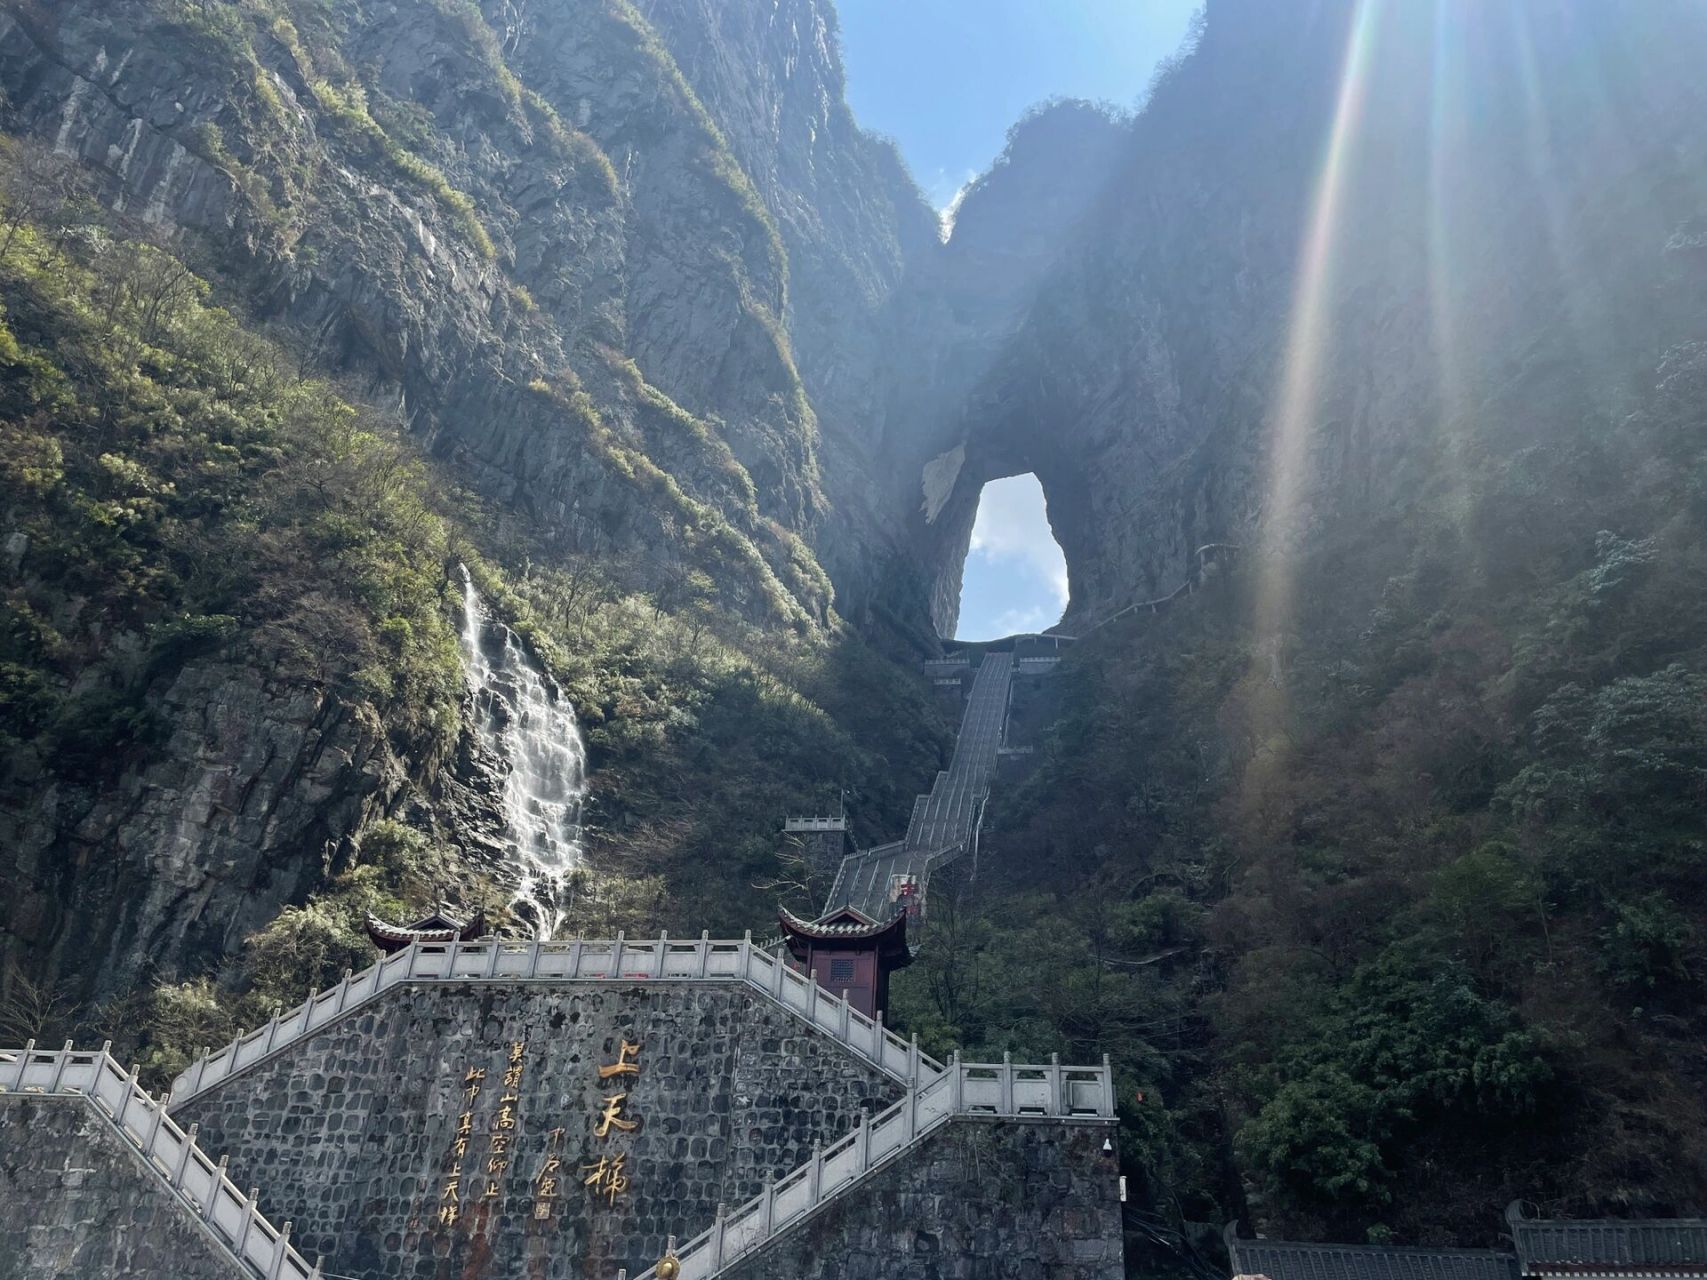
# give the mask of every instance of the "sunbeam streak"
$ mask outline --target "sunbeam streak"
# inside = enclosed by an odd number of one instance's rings
[[[1335,251],[1342,232],[1356,134],[1364,111],[1379,0],[1361,0],[1352,19],[1330,133],[1312,197],[1290,315],[1285,356],[1271,432],[1265,523],[1273,552],[1264,564],[1256,602],[1258,634],[1276,644],[1288,629],[1294,604],[1293,561],[1312,427],[1319,409],[1320,392],[1329,351],[1331,309],[1337,285]]]

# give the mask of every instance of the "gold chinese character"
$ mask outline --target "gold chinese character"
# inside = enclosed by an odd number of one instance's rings
[[[472,1104],[481,1091],[481,1083],[484,1079],[486,1074],[485,1068],[474,1069],[470,1068],[466,1076],[464,1093],[466,1101]]]
[[[441,1200],[456,1200],[460,1193],[460,1175],[456,1174],[447,1179],[441,1194]]]
[[[499,1184],[496,1179],[488,1179],[486,1187],[482,1197],[484,1199],[489,1199],[498,1197],[500,1193]]]
[[[603,1110],[595,1128],[595,1136],[601,1138],[607,1137],[612,1126],[624,1132],[632,1131],[638,1127],[638,1121],[622,1118],[622,1104],[628,1095],[624,1092],[605,1097]]]
[[[512,1065],[520,1063],[524,1055],[525,1049],[525,1042],[518,1041],[511,1043],[509,1051],[509,1060]]]
[[[466,1136],[472,1134],[472,1111],[466,1111],[459,1116],[457,1133],[461,1136]]]
[[[598,1163],[580,1166],[580,1171],[584,1173],[591,1172],[584,1180],[584,1185],[594,1187],[594,1195],[605,1195],[610,1206],[614,1206],[617,1198],[629,1188],[630,1180],[625,1168],[626,1154],[621,1154],[613,1158],[601,1157]]]
[[[630,1042],[625,1038],[621,1041],[618,1061],[614,1064],[598,1067],[598,1075],[601,1080],[607,1079],[620,1075],[639,1075],[640,1068],[637,1060],[640,1047],[640,1043]]]
[[[561,1166],[561,1161],[559,1156],[554,1153],[549,1153],[541,1174],[552,1174],[557,1172]]]
[[[460,1134],[453,1140],[452,1151],[455,1161],[460,1162],[465,1155],[469,1144],[469,1138]]]
[[[503,1156],[508,1154],[508,1145],[510,1141],[510,1134],[495,1132],[490,1136],[489,1154],[496,1156]]]
[[[503,1082],[507,1089],[514,1090],[519,1088],[523,1073],[521,1065],[517,1065],[510,1068],[504,1073]]]
[[[453,1203],[442,1206],[438,1212],[438,1222],[444,1226],[454,1226],[458,1219],[459,1214],[457,1205]]]
[[[549,1198],[554,1197],[558,1194],[557,1187],[557,1181],[556,1177],[543,1176],[539,1179],[537,1194],[539,1198]]]
[[[554,1128],[548,1132],[548,1136],[550,1149],[555,1150],[565,1135],[567,1130],[560,1128]]]
[[[491,1175],[500,1175],[506,1170],[509,1163],[507,1159],[496,1157],[490,1157],[487,1163],[487,1172]]]
[[[514,1095],[507,1095],[500,1099],[500,1104],[494,1123],[495,1129],[508,1131],[516,1127],[514,1106],[520,1099]]]

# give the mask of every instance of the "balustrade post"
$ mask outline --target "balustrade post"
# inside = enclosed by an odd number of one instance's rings
[[[950,1056],[949,1069],[951,1074],[950,1091],[951,1111],[957,1114],[963,1110],[964,1084],[964,1075],[960,1052],[957,1048]]]
[[[341,979],[335,1004],[335,1011],[340,1014],[344,1011],[347,1006],[353,971],[349,968],[345,968]]]
[[[460,946],[460,934],[453,932],[447,953],[445,978],[451,978],[455,977],[455,965]]]
[[[850,1038],[850,1007],[845,990],[840,997],[839,1022],[839,1036],[845,1042]]]
[[[267,1027],[267,1032],[264,1042],[263,1054],[271,1052],[275,1043],[279,1019],[282,1011],[282,1006],[274,1004]]]
[[[133,1098],[139,1087],[137,1082],[139,1073],[139,1064],[133,1063],[130,1067],[120,1104],[114,1118],[116,1123],[122,1130],[124,1117]]]
[[[211,1179],[209,1188],[202,1207],[204,1220],[213,1220],[219,1194],[228,1176],[228,1155],[221,1155]]]
[[[709,968],[710,945],[709,931],[702,930],[697,949],[697,966],[698,976],[702,978],[707,976]]]
[[[752,938],[751,930],[746,930],[743,935],[738,953],[738,970],[736,977],[744,980],[750,978],[751,972]]]
[[[170,1179],[171,1185],[175,1188],[181,1188],[186,1170],[199,1133],[199,1124],[192,1123],[182,1135],[179,1154]]]
[[[155,1101],[146,1135],[141,1144],[141,1149],[145,1159],[152,1159],[152,1153],[156,1144],[158,1132],[165,1118],[165,1108],[163,1102]]]
[[[572,942],[569,961],[567,977],[571,979],[578,979],[584,952],[584,940],[578,936]]]
[[[490,940],[485,944],[488,948],[488,956],[485,976],[489,979],[496,978],[502,952],[502,943],[495,938]]]
[[[917,1135],[917,1111],[919,1099],[918,1092],[914,1090],[905,1095],[902,1101],[905,1122],[904,1129],[906,1144],[910,1144]]]
[[[204,1048],[195,1061],[195,1073],[194,1080],[188,1091],[190,1095],[200,1090],[205,1073],[207,1062],[206,1050]]]
[[[783,1002],[784,974],[785,964],[779,957],[771,957],[771,993],[779,1002]]]
[[[66,1040],[56,1062],[49,1093],[58,1093],[60,1089],[73,1047],[73,1040]]]
[[[619,930],[613,944],[611,978],[619,978],[621,974],[621,963],[625,938],[625,931]]]
[[[1014,1087],[1011,1052],[1004,1050],[1000,1081],[1000,1114],[1009,1115],[1014,1113],[1013,1099]]]
[[[1105,1053],[1102,1058],[1103,1116],[1113,1116],[1116,1110],[1113,1079],[1109,1054]]]
[[[288,1219],[283,1225],[275,1242],[275,1249],[272,1261],[267,1274],[267,1280],[278,1280],[282,1274],[284,1263],[289,1251],[289,1239],[294,1223]]]
[[[315,1261],[310,1273],[310,1280],[321,1280],[323,1273],[323,1262],[324,1260],[322,1255],[316,1255]]]
[[[416,976],[421,956],[421,945],[418,938],[412,938],[407,947],[407,960],[404,972],[406,977],[412,978]]]
[[[814,1139],[808,1177],[808,1208],[816,1205],[820,1200],[822,1192],[823,1146],[821,1139]]]
[[[1067,1114],[1070,1109],[1063,1095],[1062,1078],[1059,1052],[1051,1053],[1050,1061],[1048,1114],[1053,1116]]]
[[[722,1267],[724,1260],[724,1242],[726,1205],[718,1203],[710,1241],[712,1260],[711,1270],[714,1272]]]
[[[529,964],[527,974],[529,980],[534,979],[537,975],[540,958],[545,944],[537,939],[529,943]]]
[[[880,1009],[875,1012],[872,1025],[873,1029],[872,1034],[871,1057],[880,1067],[885,1065],[885,1038],[884,1011]]]
[[[240,1259],[247,1262],[244,1250],[253,1223],[257,1215],[255,1205],[258,1194],[258,1188],[250,1188],[246,1198],[241,1199],[243,1211],[241,1224],[236,1239],[235,1251]]]
[[[667,960],[669,952],[667,931],[661,931],[658,941],[654,970],[654,977],[661,979],[667,976]]]
[[[860,1115],[856,1132],[855,1148],[857,1157],[856,1168],[858,1172],[863,1173],[870,1167],[870,1134],[868,1114],[862,1110]]]
[[[26,1078],[30,1060],[33,1055],[36,1041],[32,1037],[26,1043],[17,1063],[16,1078],[11,1088],[18,1090],[22,1089]]]
[[[767,1176],[762,1198],[760,1239],[766,1238],[772,1233],[774,1208],[774,1177]]]
[[[916,1090],[919,1084],[921,1062],[918,1036],[915,1031],[911,1036],[909,1050],[909,1063],[908,1078],[910,1087]]]
[[[807,996],[807,1017],[815,1026],[819,995],[818,969],[814,966],[809,972],[809,984]]]

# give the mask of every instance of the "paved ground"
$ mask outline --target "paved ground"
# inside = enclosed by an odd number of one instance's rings
[[[976,671],[950,767],[937,775],[932,791],[916,803],[905,840],[850,854],[844,861],[830,895],[828,912],[850,905],[878,920],[889,918],[895,907],[889,896],[892,875],[916,875],[922,891],[933,858],[959,849],[970,837],[993,776],[1005,720],[1013,661],[1011,652],[987,652]]]

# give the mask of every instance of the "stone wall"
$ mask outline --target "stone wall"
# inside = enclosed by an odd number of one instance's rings
[[[902,1088],[858,1057],[750,989],[695,983],[638,987],[436,984],[397,987],[365,1008],[174,1109],[180,1123],[198,1122],[206,1149],[230,1156],[233,1181],[261,1187],[263,1212],[295,1223],[295,1240],[305,1255],[325,1254],[327,1270],[373,1278],[427,1276],[613,1277],[620,1266],[636,1272],[659,1258],[670,1232],[686,1239],[711,1225],[718,1203],[739,1204],[810,1157],[813,1140],[833,1141],[853,1127],[858,1110],[880,1110],[901,1096]],[[583,1181],[620,1155],[629,1185],[612,1204]],[[638,1043],[638,1074],[599,1078],[598,1068],[621,1062],[623,1040]],[[617,1118],[638,1128],[595,1133],[610,1100],[626,1092]],[[450,1183],[460,1117],[470,1116],[459,1182]],[[518,1085],[504,1084],[512,1044],[524,1045]],[[466,1075],[482,1070],[479,1093],[468,1100]],[[506,1150],[494,1158],[493,1135],[507,1136]],[[542,1178],[555,1178],[554,1195],[541,1195]],[[489,1176],[488,1161],[509,1160]]]
[[[0,1280],[108,1280],[120,1276],[135,1280],[238,1280],[244,1273],[191,1216],[184,1206],[85,1102],[71,1098],[43,1098],[0,1095]]]
[[[856,1188],[828,1202],[822,1210],[764,1250],[734,1267],[723,1280],[1120,1280],[1123,1273],[1116,1155],[1100,1150],[1112,1130],[1103,1124],[959,1119],[930,1137],[915,1151]]]

